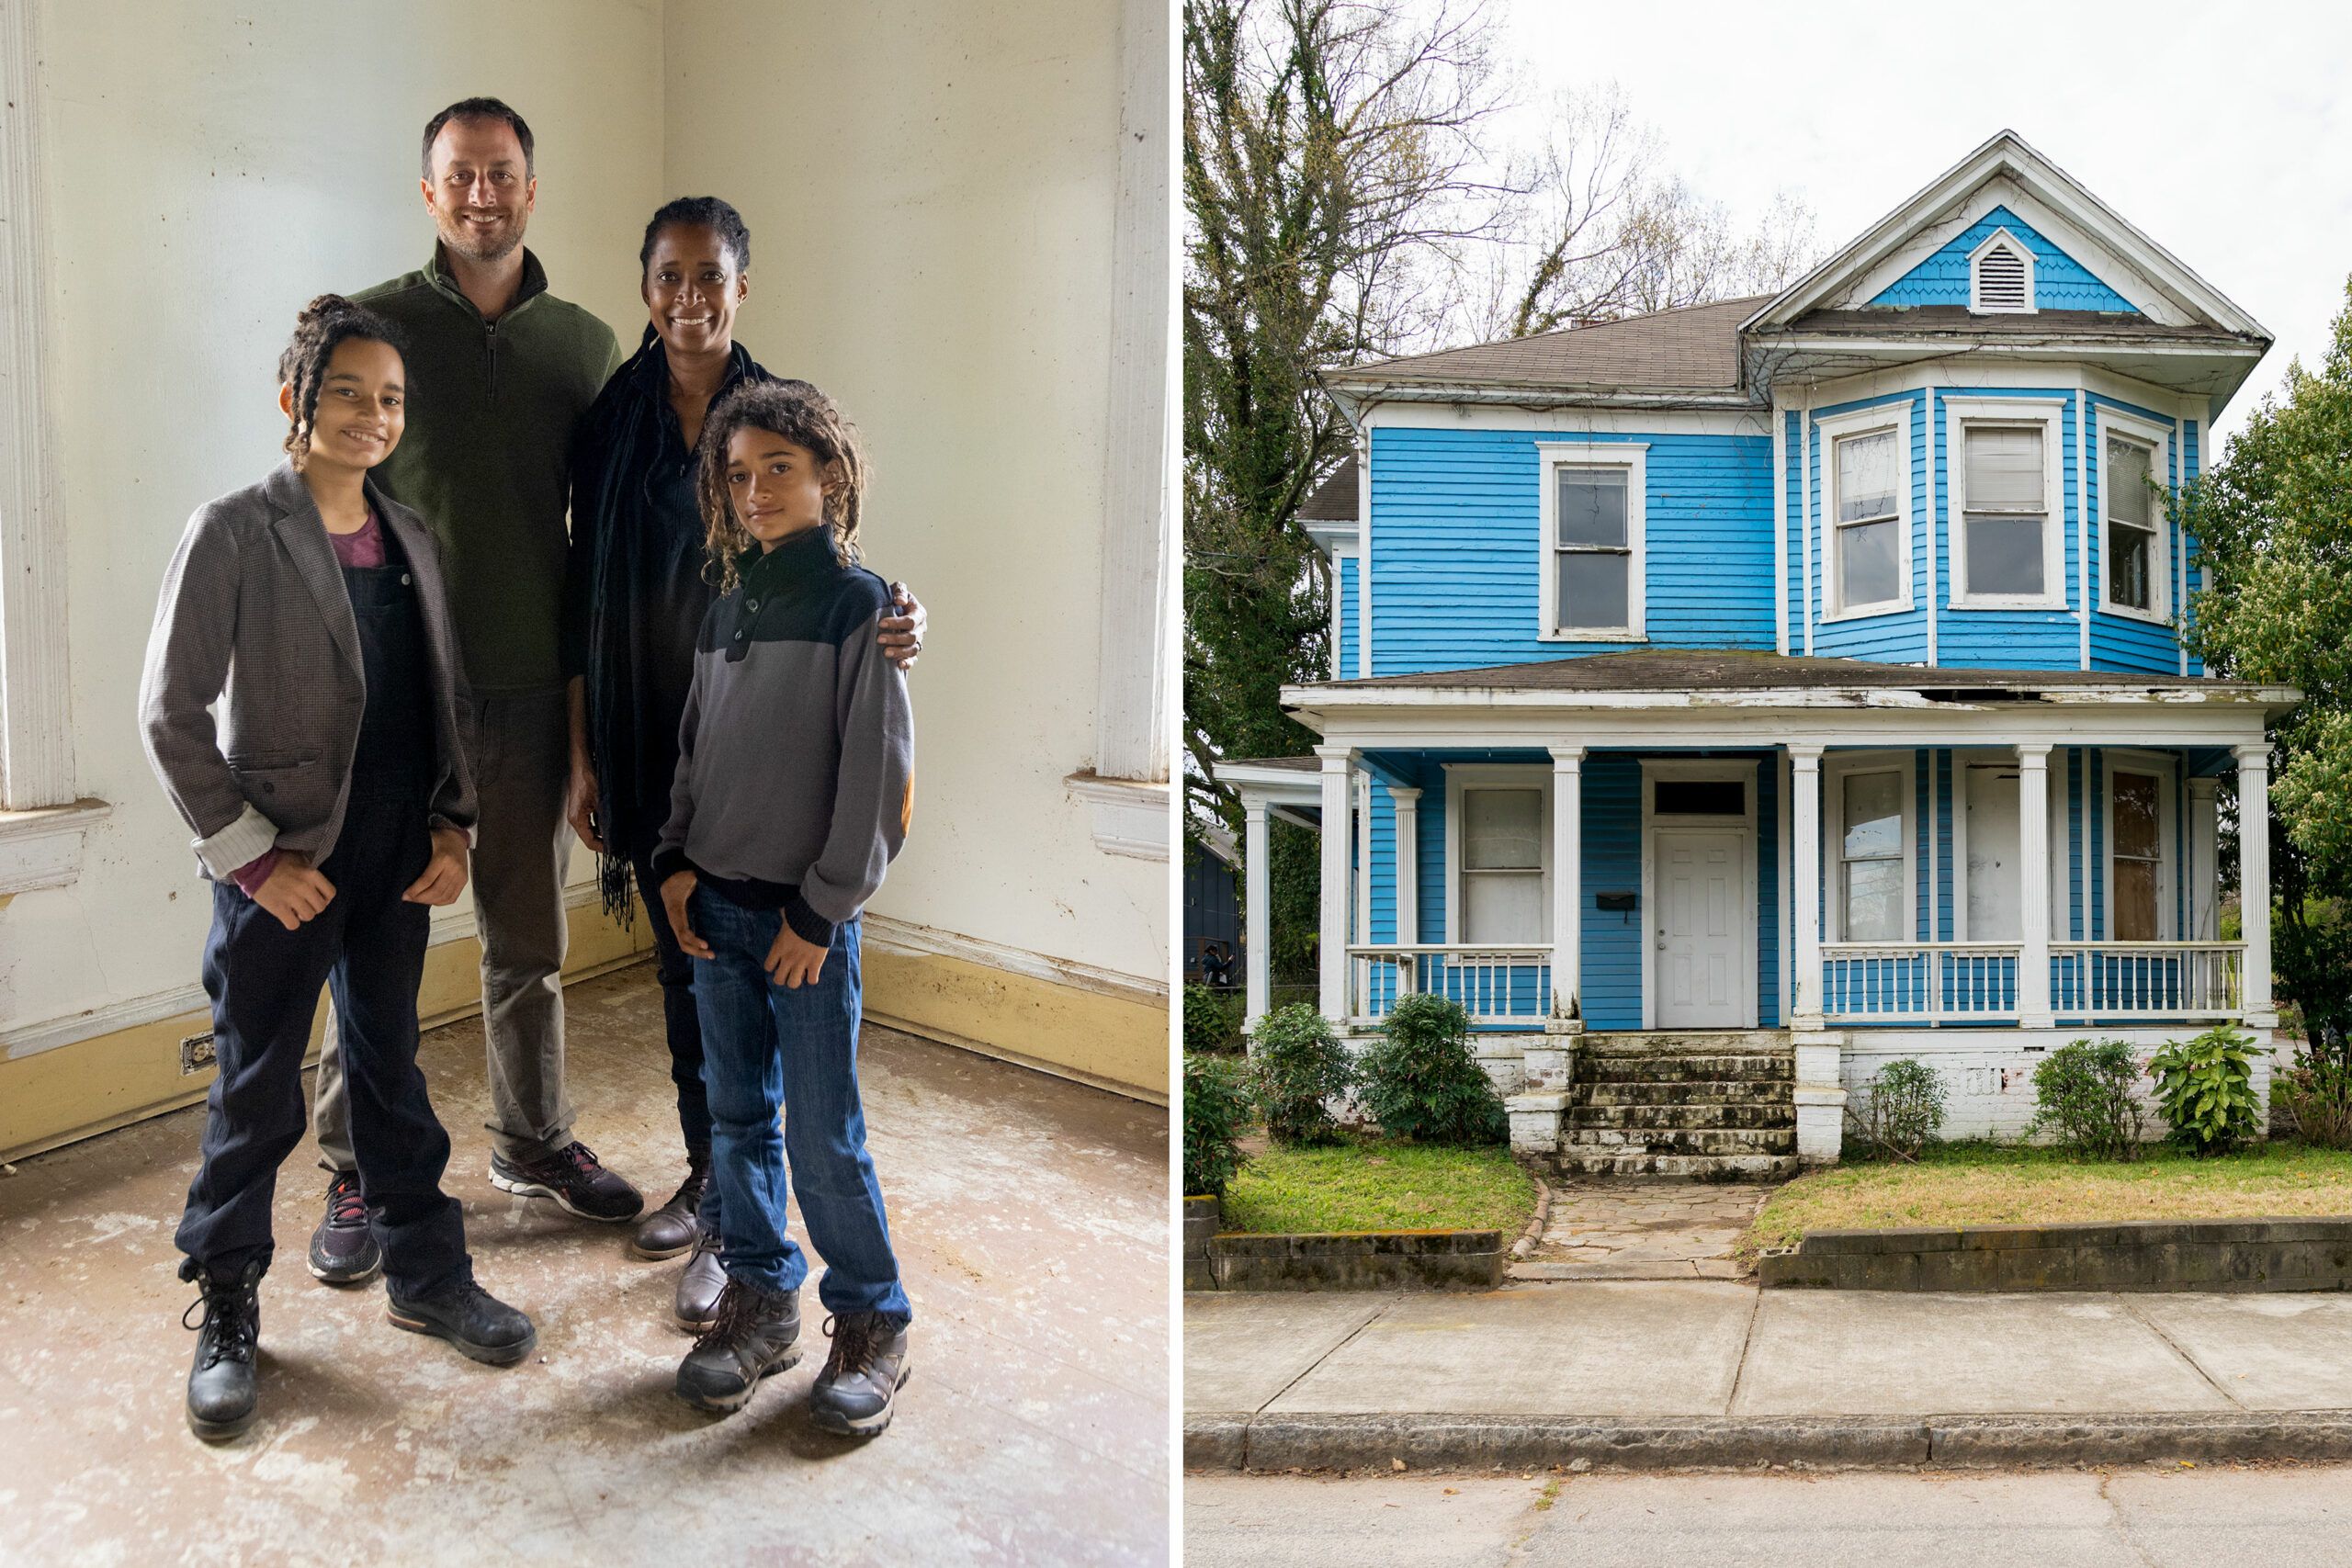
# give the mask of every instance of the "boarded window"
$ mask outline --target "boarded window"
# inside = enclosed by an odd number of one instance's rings
[[[1564,467],[1556,470],[1556,530],[1554,544],[1556,630],[1620,631],[1630,629],[1633,557],[1629,521],[1629,474],[1620,468],[1578,468]]]
[[[2154,452],[2149,446],[2125,440],[2111,439],[2106,443],[2100,498],[2106,518],[2108,600],[2113,604],[2146,611],[2154,609],[2159,536],[2151,487]]]
[[[1542,856],[1544,794],[1534,789],[1476,788],[1463,795],[1463,912],[1460,938],[1467,942],[1534,943],[1545,940]]]
[[[2111,892],[2110,937],[2118,941],[2158,941],[2163,840],[2159,780],[2155,775],[2118,770],[2111,774],[2112,823],[2114,838],[2114,886]]]
[[[1902,598],[1897,446],[1894,430],[1838,439],[1835,444],[1837,499],[1835,540],[1838,602],[1841,610],[1897,602]]]
[[[1906,933],[1902,852],[1902,774],[1896,770],[1847,774],[1843,783],[1843,830],[1840,840],[1840,884],[1843,940],[1850,942],[1900,941]]]
[[[2041,598],[2047,592],[2045,539],[2048,524],[2043,426],[1965,425],[1963,429],[1966,592],[1973,595]]]

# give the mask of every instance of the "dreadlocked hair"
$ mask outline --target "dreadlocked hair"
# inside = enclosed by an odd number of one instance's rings
[[[283,445],[299,472],[307,456],[322,384],[336,345],[350,339],[381,342],[406,357],[404,335],[387,319],[339,295],[324,294],[314,298],[300,313],[294,335],[279,357],[278,375],[281,384],[293,389],[293,421]]]
[[[809,450],[828,470],[823,506],[824,521],[837,562],[853,566],[861,559],[858,535],[867,469],[858,432],[826,395],[804,379],[741,383],[709,409],[699,441],[698,502],[706,526],[706,545],[710,558],[705,572],[722,593],[732,591],[741,580],[736,558],[759,543],[736,516],[726,481],[729,445],[735,433],[747,429],[765,431]]]
[[[654,245],[663,230],[673,226],[707,226],[715,231],[738,273],[750,270],[750,236],[747,225],[737,209],[721,198],[705,196],[676,197],[656,210],[645,229],[639,255],[640,274],[649,266]]]

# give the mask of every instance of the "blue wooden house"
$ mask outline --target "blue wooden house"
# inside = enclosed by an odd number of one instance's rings
[[[2266,723],[2296,692],[2208,678],[2178,635],[2199,575],[2165,494],[2199,472],[2211,423],[2267,349],[2270,334],[2205,280],[2012,133],[2002,132],[1783,292],[1338,370],[1324,380],[1359,434],[1351,506],[1323,501],[1311,525],[1336,569],[1336,669],[1283,700],[1322,740],[1312,758],[1222,763],[1248,808],[1248,909],[1260,924],[1267,813],[1310,815],[1323,837],[1321,1009],[1349,1031],[1374,1030],[1401,995],[1433,990],[1469,1008],[1483,1060],[1510,1095],[1515,1144],[1579,1170],[1766,1169],[1837,1157],[1847,1096],[1894,1056],[1920,1055],[1944,1075],[1955,1133],[2017,1133],[2032,1112],[2031,1068],[2051,1047],[2087,1034],[2154,1043],[2225,1020],[2271,1039],[2267,838],[2240,836],[2243,933],[2223,941],[2217,888],[2217,781],[2232,775],[2246,818],[2267,813]],[[1265,976],[1253,960],[1250,1013],[1263,1010]]]

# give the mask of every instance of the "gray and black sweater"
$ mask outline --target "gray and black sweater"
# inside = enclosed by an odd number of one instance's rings
[[[913,735],[906,678],[878,647],[876,620],[890,610],[888,586],[873,572],[836,562],[829,528],[819,527],[741,562],[740,585],[710,605],[698,637],[668,819],[651,864],[659,883],[687,868],[714,891],[746,908],[780,910],[797,935],[829,946],[837,926],[857,917],[903,842],[911,815]]]

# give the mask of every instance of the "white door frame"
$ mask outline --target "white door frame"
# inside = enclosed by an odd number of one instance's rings
[[[1644,1029],[1657,1029],[1657,937],[1656,828],[1737,831],[1742,835],[1741,873],[1746,985],[1741,1023],[1724,1027],[1759,1028],[1758,881],[1758,778],[1759,763],[1757,760],[1645,758],[1641,760],[1641,890],[1642,1017]],[[1679,781],[1736,781],[1745,784],[1743,816],[1659,815],[1655,809],[1655,782],[1660,779]]]

